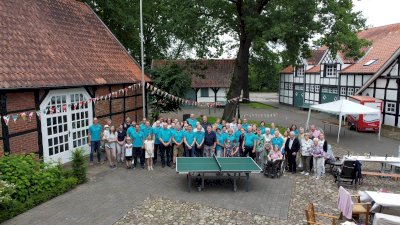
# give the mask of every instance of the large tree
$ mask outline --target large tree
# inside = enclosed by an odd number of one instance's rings
[[[348,57],[360,57],[360,48],[367,43],[358,39],[355,33],[364,27],[364,20],[359,12],[354,12],[352,0],[183,0],[143,0],[144,6],[145,65],[149,68],[152,58],[209,57],[217,57],[221,55],[224,42],[221,35],[229,36],[234,39],[234,49],[237,50],[235,67],[230,89],[227,95],[228,99],[239,96],[243,90],[243,97],[249,99],[249,59],[265,59],[268,63],[274,60],[270,58],[253,56],[269,56],[264,52],[269,52],[272,56],[289,63],[295,63],[299,58],[308,56],[312,45],[312,41],[317,41],[318,45],[327,45],[333,54],[342,50]],[[139,31],[139,0],[82,0],[88,3],[110,28],[117,37],[128,49],[136,60],[140,61],[139,54],[140,50]],[[223,118],[229,120],[234,116],[237,103],[233,102],[226,105]]]

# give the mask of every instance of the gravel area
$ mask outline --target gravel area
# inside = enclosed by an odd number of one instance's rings
[[[287,220],[280,220],[276,218],[244,212],[215,207],[196,203],[192,203],[161,197],[152,197],[145,200],[140,206],[133,209],[115,223],[116,225],[137,224],[236,224],[273,224],[275,225],[286,224],[296,225],[305,224],[305,217],[304,208],[309,202],[313,202],[316,207],[316,211],[338,216],[339,212],[336,205],[338,189],[332,176],[328,173],[328,169],[324,179],[316,180],[299,174],[293,175],[287,173],[283,176],[287,176],[295,181],[293,189],[293,197],[289,206],[289,212]],[[388,179],[376,178],[367,178],[357,190],[351,187],[346,187],[350,192],[354,193],[365,190],[377,190],[384,188],[391,192],[400,193],[400,186],[398,181]],[[333,148],[336,155],[340,156],[348,154],[348,150],[333,143]],[[363,165],[363,169],[374,170],[379,169],[381,165],[373,164]],[[329,220],[324,222],[329,224]],[[265,204],[268,204],[267,199]]]

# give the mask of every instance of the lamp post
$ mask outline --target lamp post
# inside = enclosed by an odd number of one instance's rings
[[[146,117],[146,102],[145,91],[144,66],[144,44],[143,25],[143,20],[142,3],[143,5],[142,0],[140,0],[140,32],[141,50],[141,73],[142,83],[141,81],[142,89],[142,99],[143,117]]]

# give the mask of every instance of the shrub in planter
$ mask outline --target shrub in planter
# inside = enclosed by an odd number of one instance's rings
[[[84,150],[80,148],[76,148],[72,153],[72,165],[73,175],[76,179],[77,177],[78,185],[87,181],[87,165],[86,160],[84,154]]]

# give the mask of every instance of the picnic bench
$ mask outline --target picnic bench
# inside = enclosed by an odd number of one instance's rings
[[[390,177],[395,180],[397,181],[400,177],[400,174],[392,173],[373,172],[371,171],[363,171],[361,172],[363,177],[365,176],[380,177]]]

